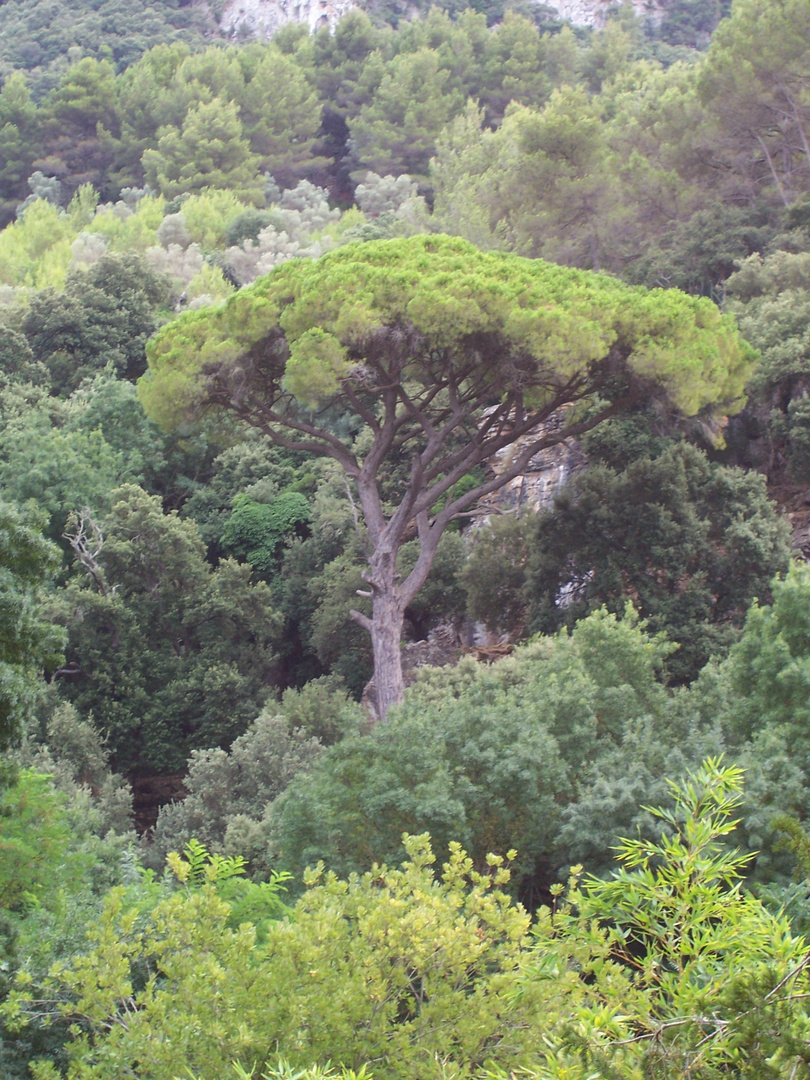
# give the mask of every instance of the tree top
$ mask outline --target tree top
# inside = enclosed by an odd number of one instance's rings
[[[661,386],[675,406],[691,416],[705,408],[728,409],[739,405],[756,353],[740,337],[734,323],[709,301],[672,290],[633,288],[608,275],[558,266],[509,254],[481,251],[459,238],[423,236],[348,245],[317,260],[291,260],[232,297],[220,308],[187,313],[164,329],[149,347],[149,372],[138,389],[147,413],[167,428],[191,419],[208,404],[234,408],[240,398],[252,397],[310,411],[343,399],[343,394],[383,393],[389,381],[423,387],[435,386],[437,370],[476,380],[483,405],[488,380],[494,403],[516,393],[530,410],[558,396],[563,388],[605,385],[607,379],[619,377]]]

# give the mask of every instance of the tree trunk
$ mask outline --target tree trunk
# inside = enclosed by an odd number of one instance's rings
[[[370,630],[372,640],[374,661],[374,679],[378,717],[384,721],[390,706],[401,703],[404,695],[404,684],[401,653],[401,641],[404,613],[393,591],[384,590],[373,595],[373,612]]]
[[[791,201],[786,194],[782,183],[775,169],[772,158],[762,138],[758,133],[753,133],[762,150],[769,167],[773,180],[785,207],[789,206]]]
[[[372,598],[372,618],[357,611],[350,612],[352,618],[370,633],[373,651],[376,709],[379,720],[384,721],[391,706],[402,702],[404,695],[404,684],[401,655],[401,637],[407,600],[400,587],[396,568],[398,544],[392,543],[390,537],[382,541],[369,559],[369,568],[363,576],[371,587],[371,591],[358,593]]]

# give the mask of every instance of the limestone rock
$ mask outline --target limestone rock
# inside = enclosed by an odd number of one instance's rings
[[[608,12],[617,6],[616,0],[543,0],[544,5],[556,11],[561,18],[575,25],[590,26],[600,29],[605,25]],[[632,6],[639,17],[657,24],[661,21],[665,6],[665,0],[631,0]]]
[[[290,22],[305,23],[311,31],[324,27],[332,29],[347,12],[358,5],[354,0],[223,0],[218,28],[226,38],[245,37],[268,39],[282,26]],[[561,18],[579,26],[605,27],[608,12],[616,6],[616,0],[537,0],[558,13]],[[630,0],[637,15],[656,24],[660,22],[666,6],[666,0]]]
[[[476,508],[473,520],[473,524],[484,524],[493,512],[500,513],[522,509],[528,509],[535,512],[552,505],[554,497],[585,464],[585,457],[578,442],[574,440],[568,440],[542,450],[531,459],[526,471],[480,502]],[[496,474],[502,472],[520,451],[527,445],[528,436],[502,450],[489,464]],[[565,421],[565,410],[552,414],[545,423],[542,430],[550,432],[561,428]]]
[[[224,0],[220,22],[220,30],[227,37],[247,36],[267,40],[286,23],[295,22],[307,24],[311,32],[324,26],[333,29],[341,17],[357,5],[352,0]]]

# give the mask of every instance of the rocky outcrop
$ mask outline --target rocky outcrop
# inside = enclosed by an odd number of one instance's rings
[[[576,25],[602,28],[605,24],[608,12],[617,6],[616,0],[543,0],[544,5],[556,10],[560,17]],[[662,0],[631,0],[635,12],[641,18],[658,24],[663,16],[665,4]]]
[[[227,0],[221,5],[220,30],[226,38],[244,37],[268,39],[286,23],[294,22],[306,24],[311,31],[324,27],[332,29],[347,12],[358,5],[354,0]],[[561,18],[576,25],[601,28],[605,25],[608,12],[617,6],[616,0],[537,0],[558,13]],[[630,0],[638,16],[656,24],[661,21],[667,0]]]
[[[286,23],[293,22],[306,24],[311,32],[324,26],[332,29],[343,15],[356,6],[353,0],[225,0],[220,21],[220,30],[227,37],[247,36],[267,40]]]
[[[536,512],[552,504],[553,498],[585,464],[585,458],[578,441],[568,440],[542,450],[532,458],[525,472],[488,497],[481,500],[477,506],[473,520],[474,524],[484,524],[493,512],[500,513],[522,509],[527,509]],[[527,437],[511,445],[501,452],[489,463],[495,473],[501,473],[529,442]],[[564,426],[564,410],[549,417],[542,429],[550,433]]]

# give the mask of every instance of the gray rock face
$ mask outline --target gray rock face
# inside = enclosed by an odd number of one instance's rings
[[[547,6],[557,11],[560,17],[576,25],[591,26],[599,29],[604,27],[609,10],[617,6],[616,0],[544,0]],[[648,19],[657,24],[661,21],[665,4],[662,0],[630,0],[637,15],[643,19]]]
[[[340,18],[357,5],[355,0],[225,0],[219,24],[221,33],[227,37],[243,36],[267,40],[287,22],[305,23],[311,31],[324,27],[334,28]],[[547,6],[557,11],[560,17],[576,25],[603,28],[609,10],[616,6],[616,0],[543,0]],[[630,0],[638,16],[659,23],[667,0]]]
[[[542,450],[532,458],[525,472],[509,482],[503,487],[479,502],[475,510],[473,524],[486,523],[493,512],[500,513],[524,509],[536,512],[551,505],[555,494],[565,486],[573,475],[583,467],[585,460],[579,443],[574,440],[568,440]],[[496,474],[501,473],[527,444],[526,437],[501,451],[489,464]],[[563,410],[549,417],[542,430],[552,432],[561,428],[566,420]]]
[[[295,22],[307,24],[311,32],[324,26],[332,29],[343,15],[356,6],[353,0],[225,0],[220,21],[220,30],[226,37],[247,36],[267,40],[286,23]]]

